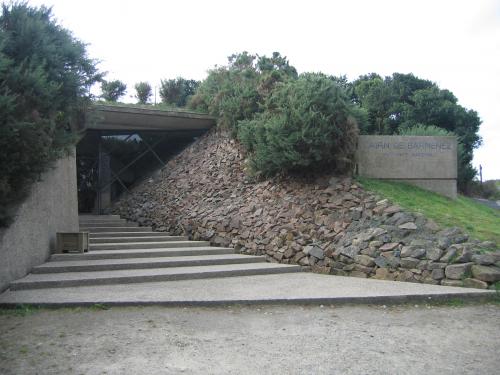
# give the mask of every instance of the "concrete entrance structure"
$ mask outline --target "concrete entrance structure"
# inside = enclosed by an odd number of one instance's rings
[[[41,264],[47,260],[55,246],[56,232],[78,232],[77,166],[75,155],[59,160],[52,169],[48,170],[32,188],[30,196],[18,207],[13,224],[8,228],[0,229],[0,293],[7,287],[11,281],[23,277],[34,267]],[[82,131],[87,132],[105,132],[105,134],[128,134],[139,131],[158,132],[168,132],[172,137],[189,135],[194,136],[204,133],[215,124],[215,120],[207,115],[195,113],[100,105],[95,105],[88,115],[88,121]],[[106,166],[106,160],[102,159],[101,163]],[[103,176],[105,182],[110,176]]]
[[[357,151],[357,171],[360,176],[372,178],[404,181],[449,197],[453,199],[457,198],[457,141],[455,137],[439,136],[360,136]]]
[[[124,191],[137,179],[143,178],[148,170],[143,168],[134,169],[138,162],[147,164],[150,172],[163,166],[170,152],[175,152],[176,148],[183,147],[215,125],[215,119],[209,115],[183,111],[175,111],[120,105],[108,105],[96,104],[88,113],[85,127],[86,135],[78,147],[78,160],[85,160],[87,164],[78,164],[83,176],[92,173],[92,169],[97,169],[97,181],[84,193],[80,191],[85,205],[80,207],[83,212],[106,213],[112,203],[113,197]],[[133,158],[129,158],[122,152],[129,149],[136,150]],[[109,146],[110,142],[122,140],[121,146],[115,148]],[[90,212],[89,208],[90,200],[95,202]]]

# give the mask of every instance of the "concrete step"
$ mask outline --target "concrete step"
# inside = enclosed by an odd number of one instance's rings
[[[108,232],[152,232],[152,228],[150,227],[80,227],[80,231],[86,231],[91,233]]]
[[[120,215],[104,215],[86,214],[79,214],[79,219],[120,219]]]
[[[128,222],[124,219],[120,219],[120,220],[115,219],[113,220],[96,220],[90,221],[84,220],[86,221],[79,220],[79,224],[82,226],[90,225],[88,226],[90,226],[94,224],[125,224]]]
[[[0,295],[0,307],[12,308],[21,305],[31,305],[51,307],[68,307],[101,305],[110,306],[149,306],[153,305],[174,307],[248,305],[279,304],[283,306],[313,304],[317,306],[330,304],[335,308],[347,304],[376,304],[380,305],[401,304],[425,304],[437,302],[464,300],[475,303],[482,301],[494,301],[496,291],[433,285],[328,275],[306,272],[269,275],[260,275],[225,278],[220,278],[129,284],[122,284],[68,288],[58,288],[6,291]]]
[[[118,243],[92,244],[89,245],[89,250],[93,251],[110,250],[139,249],[170,248],[195,247],[202,247],[211,245],[208,241],[162,241],[160,242],[140,242]]]
[[[165,232],[97,232],[95,233],[90,233],[89,235],[89,239],[107,238],[118,237],[159,237],[169,235]]]
[[[261,262],[265,262],[265,256],[252,256],[237,254],[223,254],[221,255],[206,255],[173,257],[143,258],[115,259],[89,260],[73,260],[49,262],[36,267],[32,271],[33,274],[74,272],[88,272],[114,270],[139,269],[161,268],[174,267],[184,267],[214,265],[256,263]]]
[[[81,227],[92,228],[96,228],[107,227],[111,228],[116,227],[139,227],[138,223],[132,222],[108,222],[104,223],[94,223],[80,224]]]
[[[91,237],[89,241],[91,245],[95,245],[109,243],[117,243],[140,242],[151,242],[174,241],[185,241],[189,239],[185,236],[171,236],[166,235],[162,236],[127,236],[117,237],[119,236],[113,237],[101,237],[97,238]]]
[[[94,252],[90,250],[88,253],[68,254],[53,254],[49,261],[89,260],[100,259],[118,259],[141,258],[170,257],[209,255],[230,254],[234,254],[235,250],[231,248],[217,247],[186,247],[184,248],[150,249],[120,250],[103,250]]]
[[[24,278],[10,284],[10,291],[18,290],[52,288],[72,287],[77,286],[101,285],[163,281],[215,278],[225,277],[255,275],[286,273],[300,271],[300,266],[269,263],[249,263],[245,264],[238,264],[205,266],[162,268],[131,270],[99,271],[93,272],[80,272],[37,274],[30,274]]]

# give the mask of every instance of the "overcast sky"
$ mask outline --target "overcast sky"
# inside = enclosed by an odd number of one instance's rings
[[[474,166],[482,164],[484,179],[500,178],[500,0],[429,0],[407,1],[396,0],[294,1],[254,0],[250,1],[186,0],[181,1],[143,0],[30,0],[29,4],[53,6],[53,12],[60,24],[72,31],[77,38],[89,44],[88,50],[91,57],[101,60],[100,69],[108,72],[107,78],[124,80],[130,89],[129,95],[133,95],[133,85],[139,81],[149,81],[153,86],[159,84],[160,79],[182,77],[201,80],[206,77],[206,70],[216,65],[224,65],[230,54],[245,50],[262,55],[277,51],[286,56],[299,72],[318,71],[335,75],[347,75],[351,80],[370,71],[389,76],[394,72],[413,73],[419,77],[436,82],[440,87],[451,90],[458,98],[461,105],[477,111],[483,121],[480,132],[484,145],[475,151]]]

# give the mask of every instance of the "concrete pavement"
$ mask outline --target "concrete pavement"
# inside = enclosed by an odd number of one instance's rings
[[[486,299],[493,298],[496,292],[484,290],[390,281],[305,273],[288,273],[286,274],[258,275],[216,279],[186,280],[118,285],[85,286],[69,288],[53,288],[30,290],[7,291],[0,296],[0,306],[9,306],[20,304],[31,304],[45,306],[80,306],[98,304],[125,306],[130,305],[206,306],[230,304],[255,304],[278,303],[300,304],[305,303],[340,304],[351,303],[377,303],[386,304],[419,301],[428,302],[452,299]]]

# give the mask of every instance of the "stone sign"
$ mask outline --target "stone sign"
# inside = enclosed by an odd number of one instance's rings
[[[455,137],[443,136],[360,136],[357,151],[357,173],[361,176],[372,178],[405,181],[455,199],[457,194],[456,182],[457,178],[457,141]]]

